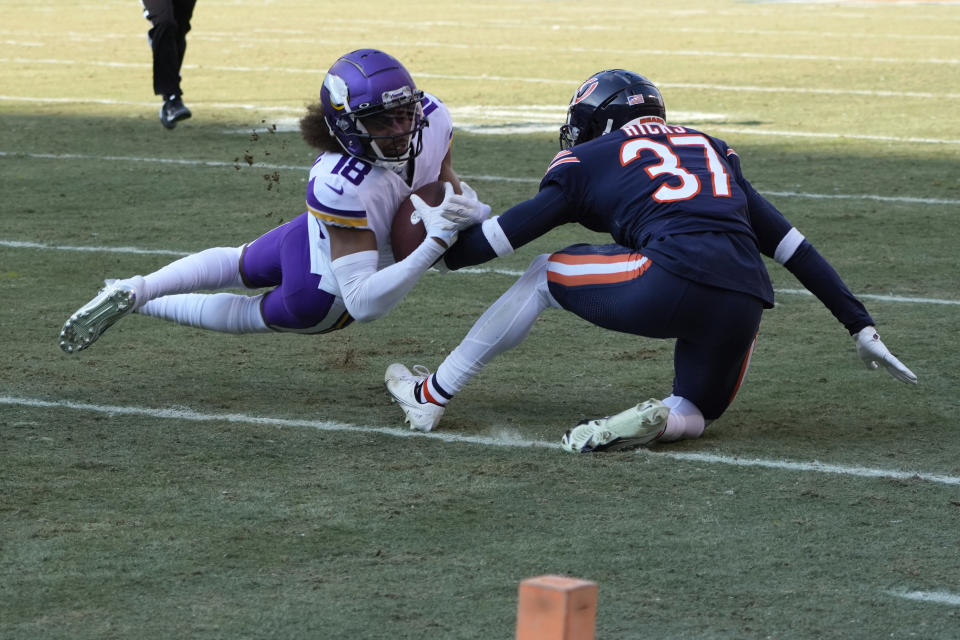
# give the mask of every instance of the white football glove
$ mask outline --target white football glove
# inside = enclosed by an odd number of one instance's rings
[[[453,190],[452,183],[444,182],[445,194],[443,201],[434,208],[439,209],[442,216],[456,225],[459,230],[481,223],[489,217],[491,210],[490,206],[479,201],[476,192],[466,183],[461,181],[462,194],[456,194]],[[414,194],[411,199],[416,211],[421,211],[431,207],[420,198]]]
[[[415,224],[419,221],[423,221],[426,231],[427,237],[435,237],[441,239],[449,248],[455,242],[459,230],[473,224],[470,218],[463,212],[457,213],[454,208],[449,207],[449,201],[455,194],[451,183],[445,181],[444,186],[445,195],[442,202],[436,206],[430,206],[416,194],[411,194],[410,199],[415,208],[411,215],[411,222]]]
[[[917,384],[917,376],[892,355],[880,339],[875,327],[867,326],[852,337],[855,341],[857,354],[865,363],[868,369],[877,369],[881,363],[893,377],[905,383]]]
[[[471,220],[473,224],[479,224],[486,220],[489,216],[491,211],[491,207],[484,203],[480,202],[476,193],[466,182],[461,181],[461,185],[462,195],[453,194],[449,199],[449,206],[454,207],[466,214]]]

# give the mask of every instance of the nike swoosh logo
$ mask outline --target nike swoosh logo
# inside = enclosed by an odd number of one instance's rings
[[[329,183],[325,183],[326,186],[339,195],[341,195],[345,192],[342,186],[338,188],[332,187]]]

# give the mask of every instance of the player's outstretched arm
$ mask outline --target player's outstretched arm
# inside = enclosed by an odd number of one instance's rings
[[[741,183],[748,197],[751,225],[756,233],[761,252],[784,266],[812,293],[822,302],[853,336],[858,354],[869,369],[877,369],[881,363],[894,378],[910,384],[917,384],[917,376],[889,352],[877,334],[873,320],[864,306],[849,289],[834,269],[789,221],[744,179]]]
[[[576,220],[576,211],[567,201],[562,189],[552,184],[542,188],[535,197],[515,205],[501,215],[485,219],[483,223],[464,230],[458,241],[444,256],[445,265],[452,270],[484,263],[494,258],[508,255],[557,226]]]
[[[859,356],[865,363],[868,369],[877,369],[881,363],[893,377],[903,382],[911,384],[917,384],[917,376],[894,356],[890,352],[880,339],[875,327],[867,326],[853,336],[856,344],[856,349]]]
[[[370,321],[384,316],[401,301],[434,262],[441,257],[456,231],[444,228],[453,224],[445,221],[432,228],[428,223],[428,237],[403,260],[378,271],[379,256],[374,235],[371,231],[340,228],[331,225],[327,227],[331,245],[331,266],[347,310],[354,319],[360,322]],[[436,234],[453,234],[443,239]]]

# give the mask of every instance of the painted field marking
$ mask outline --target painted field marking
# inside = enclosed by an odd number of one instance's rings
[[[49,245],[41,243],[7,240],[0,239],[0,246],[12,248],[80,252],[97,252],[142,255],[165,255],[177,257],[188,256],[192,252],[162,249],[142,249],[134,247],[79,246],[69,245]]]
[[[657,49],[568,46],[566,50],[571,52],[589,54],[671,57],[682,57],[734,59],[783,60],[798,61],[885,64],[918,64],[953,65],[960,64],[960,59],[939,57],[909,58],[886,56],[849,56],[803,53],[787,53],[681,49]],[[500,44],[487,42],[482,44],[454,43],[424,40],[382,40],[378,45],[389,51],[404,48],[428,48],[469,51],[474,50],[488,50],[534,52],[549,50],[532,45]],[[13,61],[19,63],[50,63],[86,65],[107,65],[128,66],[136,64],[146,67],[148,63],[121,63],[101,61],[14,57]],[[228,71],[238,69],[230,66],[185,64],[184,68],[189,70]],[[352,40],[348,41],[324,40],[324,45],[329,47],[338,44],[356,43]],[[314,69],[313,72],[325,73],[326,69]],[[305,43],[314,44],[314,40],[306,39]],[[290,38],[283,43],[291,45]]]
[[[938,604],[944,604],[954,606],[960,606],[960,595],[944,592],[909,591],[900,591],[892,590],[886,592],[890,595],[908,600]]]
[[[169,408],[165,409],[131,406],[99,405],[62,400],[54,401],[12,396],[0,396],[0,405],[5,405],[46,409],[65,409],[111,415],[137,416],[198,422],[222,422],[283,427],[305,427],[327,432],[343,432],[377,434],[403,438],[424,438],[449,443],[477,444],[485,446],[559,449],[559,442],[552,442],[528,440],[505,431],[497,437],[487,436],[475,436],[444,432],[417,432],[406,429],[355,425],[343,422],[277,418],[234,413],[206,413],[187,408]],[[820,463],[816,461],[806,462],[744,458],[736,456],[704,453],[687,453],[640,449],[638,455],[653,458],[666,458],[685,462],[719,464],[743,467],[757,467],[777,470],[882,479],[915,480],[951,486],[960,486],[960,477],[913,471],[906,471]]]
[[[353,19],[327,19],[326,24],[337,24],[339,29],[348,28],[366,33],[370,24],[383,25],[393,28],[407,28],[419,31],[433,27],[478,29],[483,28],[530,30],[531,24],[549,28],[554,31],[569,30],[578,32],[610,32],[633,33],[641,30],[618,24],[560,24],[554,19],[521,21],[502,20],[454,21],[368,21]],[[657,25],[658,33],[734,34],[752,36],[836,38],[846,40],[860,40],[947,41],[960,40],[960,36],[952,34],[910,34],[885,32],[821,31],[794,29],[728,29],[705,27],[676,27]],[[6,42],[20,46],[47,46],[49,40],[98,43],[110,40],[123,40],[140,43],[144,38],[134,33],[109,32],[93,35],[84,32],[66,31],[47,32],[0,29],[0,35],[36,39],[27,41],[11,40]],[[249,43],[317,44],[309,31],[293,29],[253,28],[243,41]],[[191,36],[191,41],[204,42],[234,42],[237,34],[230,32],[205,31]],[[921,4],[918,0],[909,0],[900,4]],[[960,5],[957,1],[948,2],[940,0],[940,4]],[[715,11],[713,15],[730,14],[729,12]],[[936,0],[923,0],[922,4],[930,4]],[[666,16],[670,13],[658,10],[658,14]],[[534,51],[549,49],[529,47]],[[835,0],[830,0],[830,4],[839,4]],[[892,4],[891,0],[886,0],[884,4]],[[451,49],[458,45],[450,44]],[[683,12],[684,17],[690,12]]]
[[[880,142],[927,144],[960,145],[960,139],[919,137],[913,136],[904,137],[868,134],[773,130],[739,127],[718,122],[724,114],[676,111],[678,119],[686,122],[708,122],[711,130],[728,133],[774,137],[843,140],[864,140]],[[542,114],[537,113],[530,117],[521,116],[519,122],[505,122],[499,127],[491,127],[488,119],[485,126],[483,118],[467,118],[454,125],[454,129],[472,133],[511,134],[555,132],[563,118],[557,118],[552,125],[543,124]],[[279,115],[272,124],[280,132],[296,131],[303,108],[287,106],[260,106],[252,104],[209,102],[202,105],[213,109],[238,110],[253,112],[269,112]],[[0,102],[22,102],[30,104],[96,104],[152,108],[154,103],[138,101],[125,101],[113,99],[17,96],[0,95]],[[466,114],[485,107],[467,106],[451,108],[452,113],[462,108]],[[249,134],[252,129],[242,129],[227,132]]]
[[[163,249],[144,249],[133,247],[50,245],[42,243],[0,239],[0,247],[41,250],[85,252],[97,252],[142,255],[165,255],[179,257],[189,255],[193,252]],[[923,297],[910,297],[876,294],[856,294],[858,298],[899,303],[950,305],[960,305],[960,300],[943,299]],[[482,275],[491,274],[518,277],[525,273],[521,270],[478,267],[459,269],[451,274],[477,274]],[[804,289],[778,289],[774,293],[789,295],[798,295],[812,297],[812,293]]]
[[[799,86],[771,87],[721,84],[665,82],[656,83],[662,89],[691,89],[732,92],[788,93],[839,95],[850,95],[902,99],[906,98],[921,99],[960,99],[960,93],[951,91],[941,92],[871,89],[828,88]],[[570,87],[577,87],[584,79],[571,79],[530,76],[508,76],[493,74],[464,74],[436,73],[411,69],[411,74],[416,78],[422,78],[477,82],[499,82],[559,85]],[[151,64],[137,62],[127,63],[112,61],[84,61],[42,58],[0,57],[0,63],[11,64],[42,64],[72,66],[93,66],[97,67],[149,69]],[[203,65],[202,69],[218,71],[299,74],[320,76],[325,73],[325,69],[296,67],[252,66],[211,66]],[[195,70],[199,71],[201,67],[195,66]],[[17,97],[8,95],[11,100]],[[186,69],[192,65],[184,65]]]
[[[232,162],[183,159],[127,156],[108,156],[89,154],[65,153],[39,153],[8,151],[0,150],[0,158],[24,158],[46,160],[89,160],[117,162],[151,163],[184,166],[243,168],[247,163],[239,160]],[[960,199],[944,199],[907,196],[883,196],[876,194],[825,194],[762,190],[762,194],[777,197],[784,197],[814,199],[863,200],[908,204],[945,205],[951,206],[960,205]],[[459,174],[464,179],[482,181],[531,184],[539,184],[540,178],[532,178],[475,174]],[[308,172],[304,165],[284,165],[255,162],[249,165],[252,169],[285,170],[301,172],[304,183]]]

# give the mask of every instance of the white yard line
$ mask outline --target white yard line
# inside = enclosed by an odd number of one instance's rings
[[[0,247],[23,249],[59,251],[116,253],[138,255],[161,255],[179,257],[188,255],[192,252],[166,249],[146,249],[131,247],[52,245],[28,241],[9,240],[0,238]],[[855,294],[860,298],[887,302],[917,304],[960,305],[960,300],[956,300],[921,297],[910,297],[875,294],[862,294]],[[468,274],[477,275],[491,274],[518,277],[524,273],[519,270],[476,267],[462,269],[450,273],[464,275]],[[810,292],[804,289],[775,289],[776,294],[812,296]]]
[[[163,255],[181,257],[191,254],[190,252],[164,249],[142,249],[134,247],[81,246],[69,245],[54,245],[25,241],[4,240],[0,238],[0,246],[9,248],[80,252],[88,252],[93,253],[97,252],[142,255]]]
[[[824,31],[793,29],[748,29],[701,27],[674,27],[661,25],[656,27],[657,33],[714,34],[731,35],[812,38],[818,39],[833,38],[845,40],[867,40],[920,42],[929,41],[960,41],[960,34],[911,34],[884,32]],[[642,27],[611,23],[601,24],[559,24],[551,20],[529,21],[485,20],[467,22],[461,21],[391,21],[373,22],[395,28],[406,28],[417,31],[451,27],[475,30],[479,28],[528,30],[535,24],[542,28],[547,27],[553,31],[575,31],[579,35],[585,32],[616,32],[627,33],[642,32]],[[126,32],[99,32],[92,36],[89,32],[66,31],[47,32],[0,29],[0,36],[12,36],[31,40],[10,40],[9,43],[24,46],[47,46],[50,41],[98,42],[124,40],[139,43],[143,41],[143,35]],[[245,44],[270,43],[303,43],[316,44],[315,34],[305,30],[285,29],[253,28],[244,37]],[[235,42],[237,34],[228,32],[205,31],[190,34],[191,42]],[[365,31],[369,30],[370,21],[327,19],[325,24]],[[899,4],[929,4],[929,0],[916,1]],[[530,50],[552,51],[543,47]],[[883,0],[883,4],[890,4],[892,0]],[[330,44],[325,39],[322,44]]]
[[[850,132],[819,132],[788,130],[777,130],[729,125],[717,120],[725,120],[730,117],[724,114],[688,111],[673,111],[678,122],[709,122],[709,128],[714,132],[773,137],[843,140],[860,140],[912,144],[960,145],[960,139],[881,135]],[[458,107],[454,106],[450,111],[461,114],[454,129],[477,133],[506,134],[547,132],[555,133],[563,119],[562,114],[553,120],[553,124],[546,124],[541,106],[530,106],[531,111],[526,113],[514,107],[510,107],[509,115],[499,118],[502,124],[493,127],[489,114],[498,110],[502,113],[508,113],[503,106],[487,105],[466,105]],[[304,110],[302,106],[266,106],[244,103],[199,102],[199,104],[210,109],[237,110],[271,114],[272,124],[281,126],[280,131],[292,131],[297,129],[297,123]],[[51,97],[0,95],[0,102],[10,102],[39,105],[44,104],[93,104],[131,106],[147,109],[155,107],[153,102],[81,97]],[[485,112],[489,115],[472,116],[468,114]],[[249,128],[239,133],[250,133]]]
[[[890,595],[896,597],[914,601],[955,606],[960,606],[960,595],[947,592],[906,591],[891,590],[886,592]]]
[[[881,89],[853,89],[800,86],[792,87],[765,87],[761,86],[699,83],[680,83],[663,81],[656,84],[662,89],[691,89],[732,92],[791,93],[826,95],[850,95],[898,99],[910,98],[939,100],[946,99],[960,99],[960,93],[951,91],[944,92],[908,91]],[[493,74],[468,74],[434,73],[413,69],[411,73],[416,78],[425,78],[477,82],[500,82],[559,85],[576,88],[584,78],[556,78],[520,76],[508,76]],[[19,56],[15,57],[0,57],[0,64],[29,64],[63,66],[86,66],[112,68],[150,69],[150,62],[127,62],[65,59],[57,58],[31,58]],[[188,65],[184,69],[232,72],[278,73],[322,76],[326,69],[276,66]]]
[[[716,50],[613,47],[566,46],[565,50],[569,52],[596,55],[680,57],[735,59],[780,60],[843,63],[946,65],[960,65],[960,59],[948,57],[929,57],[913,58],[894,56],[879,56],[833,55],[806,53],[777,53],[769,51],[724,51]],[[536,53],[549,53],[552,49],[531,45],[509,44],[499,44],[487,41],[481,44],[410,39],[381,40],[378,45],[388,50],[409,48],[418,49],[440,49],[470,51],[478,50],[485,52],[491,50]],[[300,39],[289,37],[275,40],[288,46],[298,44],[314,45],[316,40],[311,37]],[[348,45],[356,40],[324,39],[323,43],[325,47]],[[217,70],[228,70],[232,68],[204,64],[201,68]],[[93,64],[100,61],[75,61],[67,59],[64,63]],[[197,40],[217,40],[209,35],[197,34]],[[90,42],[102,42],[104,38],[87,36]],[[199,65],[184,65],[184,68],[199,69]],[[74,36],[71,41],[82,41],[83,36]],[[16,61],[29,62],[34,59],[24,58]],[[270,42],[270,38],[259,38],[264,42]],[[36,59],[37,62],[44,62],[50,59]]]
[[[155,163],[187,166],[230,167],[241,166],[246,163],[125,156],[101,156],[90,154],[49,154],[0,151],[0,158],[28,157],[35,159],[68,160],[84,160]],[[147,249],[131,247],[52,245],[27,241],[0,238],[0,247],[47,250],[181,256],[190,252],[168,249]],[[823,194],[792,192],[763,192],[768,196],[819,199],[860,200],[882,201],[892,203],[926,205],[960,205],[960,200],[937,199],[901,196],[895,197],[872,194]],[[891,302],[951,305],[960,305],[960,301],[923,297],[908,297],[873,294],[858,294],[860,298]],[[465,180],[536,184],[540,179],[485,175],[461,174]],[[463,274],[497,274],[519,277],[522,271],[491,268],[473,268],[460,270]],[[258,169],[304,171],[304,167],[298,166],[254,163],[254,168]],[[806,290],[778,289],[775,293],[794,295],[811,295]]]
[[[26,157],[34,159],[67,160],[85,160],[152,163],[191,166],[222,167],[240,167],[245,163],[127,156],[102,156],[91,154],[52,154],[0,151],[0,158]],[[0,246],[30,249],[88,252],[104,252],[149,255],[184,256],[190,252],[167,249],[146,249],[131,247],[49,245],[41,243],[0,238]],[[905,204],[960,206],[960,200],[926,198],[903,196],[896,197],[873,194],[823,194],[773,191],[764,193],[769,196],[817,199],[866,200]],[[891,302],[923,304],[960,305],[958,300],[873,294],[858,294],[860,298]],[[529,178],[468,174],[461,174],[466,180],[536,184],[540,178]],[[491,268],[460,269],[463,274],[497,274],[519,277],[522,271]],[[254,163],[256,169],[304,171],[303,166]],[[779,289],[775,293],[793,295],[810,295],[807,290]]]
[[[93,104],[142,107],[153,109],[156,105],[157,101],[128,101],[113,99],[77,97],[44,97],[0,95],[0,102],[18,102],[30,104],[66,104],[70,105],[83,104]],[[297,114],[301,115],[304,111],[303,107],[283,106],[268,106],[245,103],[224,103],[211,102],[203,104],[210,107],[219,109],[264,112],[279,112],[285,114]]]
[[[529,447],[559,449],[558,442],[527,440],[519,436],[506,433],[498,437],[488,436],[472,436],[441,431],[425,433],[411,431],[407,429],[365,426],[333,421],[294,419],[231,413],[208,413],[187,408],[156,408],[132,406],[101,405],[60,400],[45,400],[12,396],[0,396],[0,404],[43,409],[62,409],[112,415],[141,416],[150,418],[200,422],[223,422],[288,427],[303,427],[332,432],[372,433],[404,438],[411,437],[431,439],[449,443],[476,444],[486,446]],[[641,449],[637,454],[652,458],[668,458],[684,462],[721,464],[734,466],[767,468],[777,470],[872,478],[911,479],[952,486],[960,485],[960,477],[922,472],[827,464],[815,461],[803,462],[784,460],[752,459],[726,455],[699,453],[686,453]]]
[[[0,150],[0,158],[27,158],[45,160],[88,160],[118,162],[151,163],[188,166],[213,167],[243,167],[246,163],[241,161],[233,162],[187,159],[64,153],[40,153],[9,151]],[[887,202],[897,204],[940,205],[955,206],[960,204],[960,199],[944,199],[909,196],[884,196],[877,194],[826,194],[784,191],[764,191],[760,192],[768,196],[812,199],[865,200]],[[532,184],[539,184],[541,178],[532,178],[463,173],[459,176],[467,180]],[[256,170],[289,170],[301,172],[306,177],[306,167],[297,165],[284,165],[255,162],[250,166]]]
[[[709,125],[711,129],[721,132],[741,134],[780,137],[795,137],[829,139],[841,140],[846,139],[866,140],[882,142],[892,142],[930,144],[939,144],[960,145],[960,139],[951,139],[908,137],[877,135],[870,135],[849,133],[784,131],[737,127],[718,123]]]

